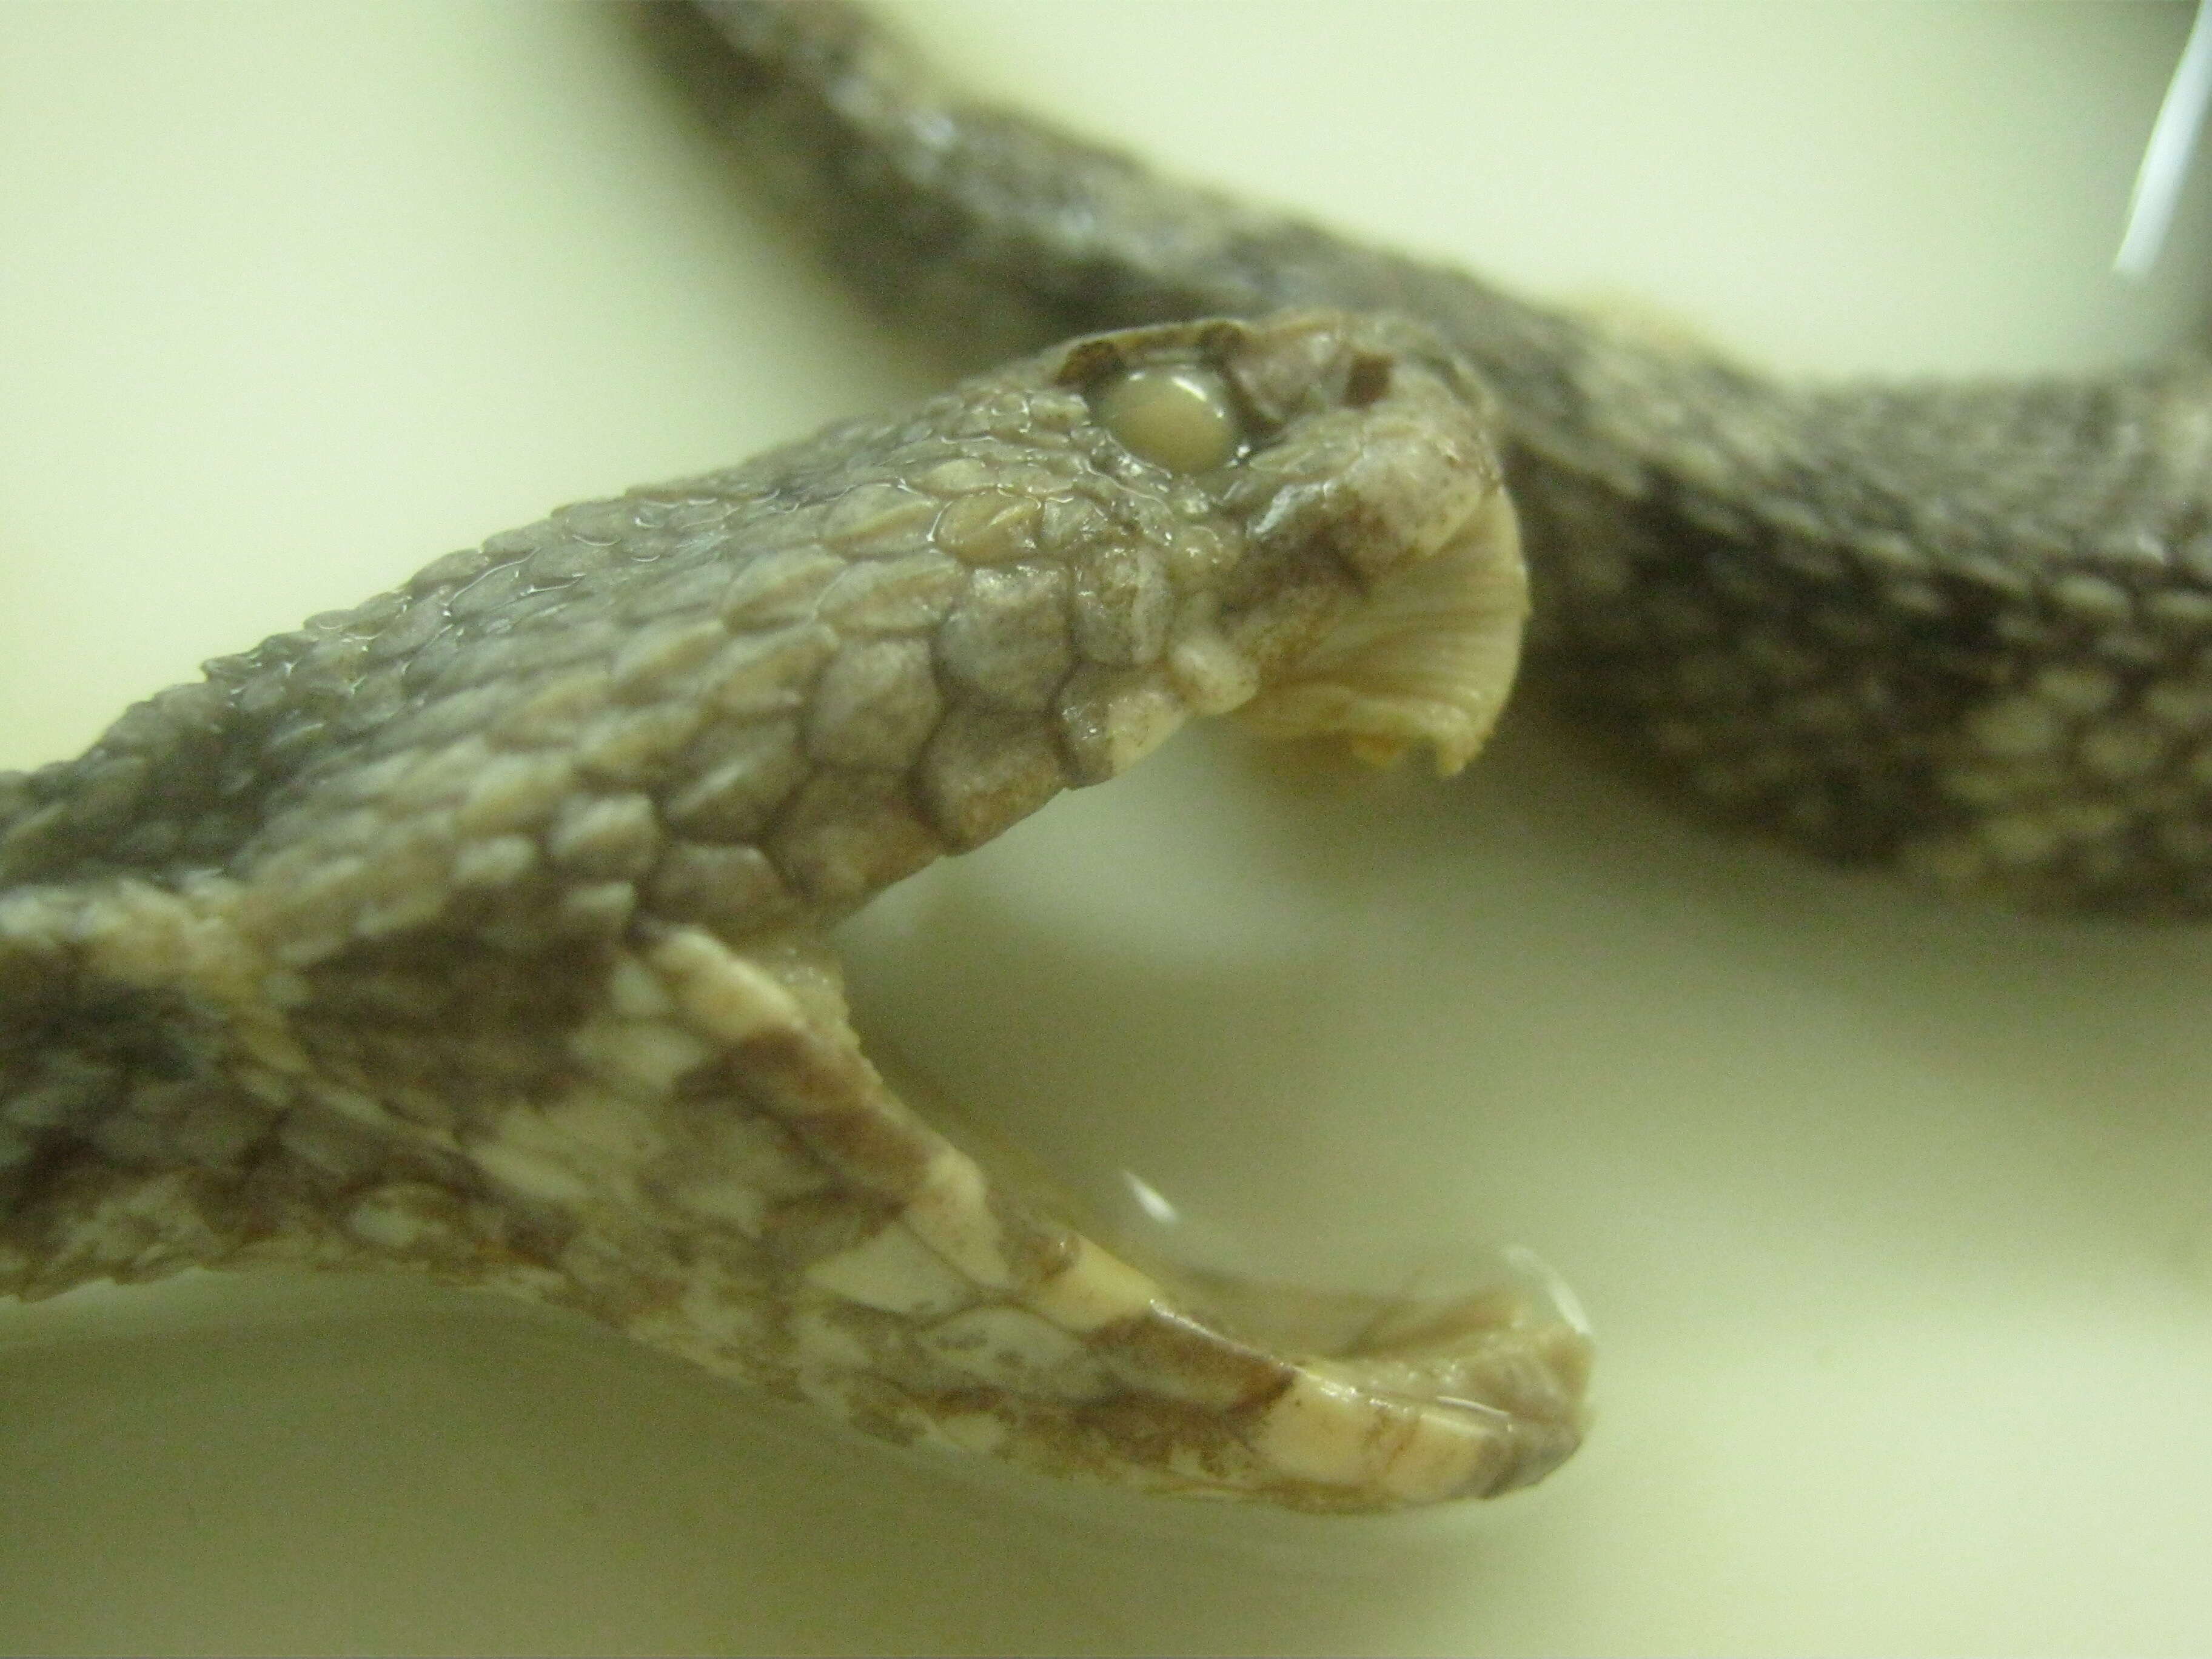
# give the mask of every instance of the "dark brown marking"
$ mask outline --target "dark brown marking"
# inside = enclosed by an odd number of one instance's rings
[[[1388,357],[1370,354],[1361,354],[1354,358],[1349,369],[1343,395],[1345,404],[1352,409],[1366,409],[1387,394],[1391,386],[1393,365]]]

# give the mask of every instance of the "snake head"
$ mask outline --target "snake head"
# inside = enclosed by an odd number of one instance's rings
[[[1418,743],[1431,746],[1440,773],[1458,770],[1488,736],[1512,682],[1528,601],[1516,525],[1491,441],[1492,406],[1474,377],[1425,328],[1396,318],[1294,312],[1256,323],[1213,321],[1081,341],[1070,347],[1057,379],[1081,391],[1095,418],[1091,459],[1121,490],[1160,506],[1147,551],[1095,551],[1077,575],[1077,641],[1090,665],[1069,686],[1064,712],[1073,749],[1087,774],[1112,776],[1190,714],[1231,712],[1270,736],[1339,736],[1367,759],[1389,763]]]
[[[574,507],[434,563],[402,588],[277,637],[129,712],[88,755],[0,787],[0,1294],[248,1262],[392,1267],[561,1306],[898,1441],[926,1440],[1153,1489],[1239,1494],[1315,1510],[1383,1508],[1502,1490],[1540,1476],[1579,1441],[1583,1337],[1525,1297],[1360,1311],[1353,1335],[1309,1339],[1123,1260],[899,1097],[848,1024],[828,931],[880,888],[1136,761],[1189,715],[1241,710],[1272,730],[1337,733],[1376,757],[1427,741],[1448,769],[1472,751],[1503,697],[1521,615],[1521,574],[1479,392],[1411,325],[1312,314],[1099,336],[974,379],[907,412],[842,426],[746,465]]]

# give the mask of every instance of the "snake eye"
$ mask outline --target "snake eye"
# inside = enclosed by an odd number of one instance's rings
[[[1172,471],[1188,474],[1210,471],[1232,459],[1243,437],[1242,423],[1227,386],[1215,372],[1193,364],[1139,368],[1117,376],[1100,387],[1091,399],[1097,421],[1125,447],[1137,457]]]

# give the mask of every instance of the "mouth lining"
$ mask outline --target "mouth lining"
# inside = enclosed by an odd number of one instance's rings
[[[1492,489],[1443,526],[1428,549],[1417,548],[1285,674],[1237,711],[1249,727],[1274,738],[1336,736],[1359,758],[1382,767],[1395,763],[1418,744],[1431,747],[1439,776],[1456,773],[1480,750],[1502,711],[1515,678],[1528,602],[1516,516],[1504,493]]]

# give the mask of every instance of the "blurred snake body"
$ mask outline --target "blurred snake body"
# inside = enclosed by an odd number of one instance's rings
[[[313,620],[126,712],[84,757],[0,780],[0,1294],[33,1297],[199,1267],[387,1267],[555,1304],[879,1434],[1151,1489],[1361,1510],[1496,1492],[1540,1478],[1578,1443],[1588,1343],[1543,1299],[1505,1291],[1431,1305],[1348,1304],[1334,1337],[1293,1332],[1250,1298],[1128,1261],[897,1097],[849,1027],[826,931],[886,885],[1139,760],[1189,717],[1232,714],[1273,733],[1332,735],[1377,761],[1425,746],[1450,771],[1480,747],[1516,672],[1533,557],[1536,638],[1547,679],[1703,796],[1815,848],[2021,902],[2197,915],[2212,901],[2212,526],[2203,502],[2212,382],[2186,363],[2087,386],[1793,391],[1682,348],[1650,345],[1179,185],[1023,118],[969,108],[854,10],[718,3],[684,46],[764,178],[808,202],[834,251],[901,301],[1045,348],[902,412],[841,426],[741,466],[575,507],[435,562],[400,590]]]

